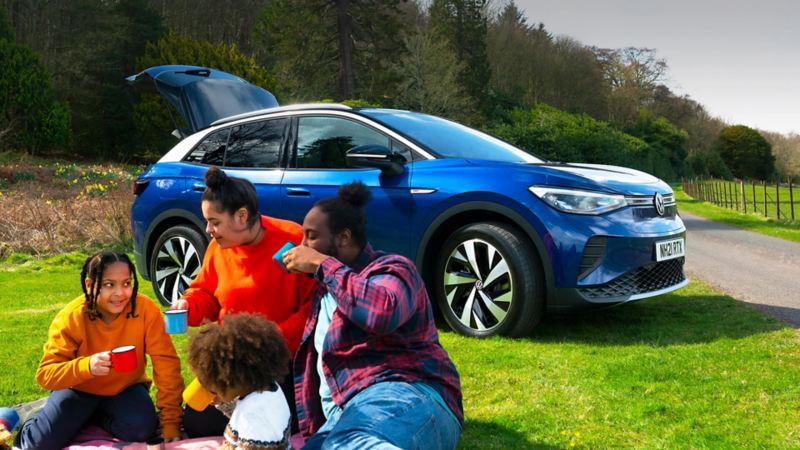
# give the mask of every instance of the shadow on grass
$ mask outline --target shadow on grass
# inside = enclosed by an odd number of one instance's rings
[[[640,345],[663,346],[709,342],[723,338],[736,339],[783,329],[785,325],[729,297],[722,295],[697,295],[691,296],[668,295],[661,297],[618,306],[610,309],[588,313],[569,315],[547,315],[537,327],[529,338],[538,342],[578,342],[599,345]]]
[[[554,449],[567,448],[545,444],[530,442],[525,435],[515,430],[494,422],[467,419],[464,428],[458,447],[459,450],[478,449]]]

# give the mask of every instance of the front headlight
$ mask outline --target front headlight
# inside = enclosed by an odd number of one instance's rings
[[[543,186],[532,186],[528,189],[535,195],[551,206],[563,212],[578,214],[598,215],[627,206],[626,198],[621,195],[610,194],[572,189],[559,188]]]

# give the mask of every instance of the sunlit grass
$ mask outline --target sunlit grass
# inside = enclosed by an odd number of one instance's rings
[[[528,339],[515,340],[500,338],[477,340],[442,331],[440,338],[461,373],[466,421],[460,449],[585,448],[798,448],[800,441],[800,345],[796,331],[695,281],[688,287],[673,294],[587,315],[548,317]],[[31,400],[47,395],[33,380],[49,323],[57,310],[80,293],[78,274],[83,255],[78,254],[32,268],[30,260],[14,270],[0,270],[0,335],[4,336],[0,352],[4,370],[0,374],[0,406]],[[186,336],[177,336],[174,343],[185,362]],[[142,291],[152,296],[151,286],[143,282]],[[188,382],[190,375],[184,363],[184,376]]]

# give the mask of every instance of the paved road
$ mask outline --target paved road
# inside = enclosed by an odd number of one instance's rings
[[[795,243],[739,229],[682,212],[680,212],[688,231],[686,246],[686,270],[689,275],[702,280],[733,297],[751,304],[758,308],[800,330],[800,243]]]

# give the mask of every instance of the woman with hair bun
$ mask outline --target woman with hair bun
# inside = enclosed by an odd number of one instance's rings
[[[318,201],[304,219],[302,245],[286,252],[282,258],[288,269],[313,274],[318,283],[312,297],[312,308],[294,363],[296,404],[300,430],[307,439],[304,450],[323,448],[354,449],[359,448],[454,449],[460,437],[463,411],[458,371],[439,342],[432,310],[422,279],[412,262],[403,256],[373,250],[367,239],[364,205],[370,200],[370,191],[362,183],[351,183],[340,188],[338,196]]]
[[[259,215],[256,189],[248,180],[227,176],[220,168],[212,167],[205,174],[206,188],[203,194],[201,208],[207,222],[206,231],[212,239],[206,251],[200,272],[180,299],[173,304],[171,309],[188,309],[188,325],[195,326],[217,321],[230,314],[255,313],[277,324],[292,355],[297,349],[310,308],[310,294],[315,281],[301,274],[287,272],[272,260],[272,256],[287,242],[299,244],[303,237],[301,225],[293,222]],[[228,419],[212,407],[207,408],[205,414],[199,415],[187,406],[184,423],[187,433],[194,437],[221,434]],[[293,404],[291,380],[288,376],[283,390],[287,394],[289,403]]]

